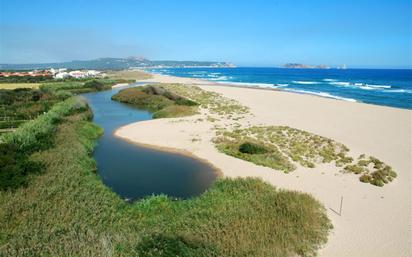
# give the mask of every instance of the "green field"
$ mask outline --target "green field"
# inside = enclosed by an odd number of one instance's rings
[[[42,84],[40,83],[0,83],[0,89],[9,89],[26,88],[37,89]]]

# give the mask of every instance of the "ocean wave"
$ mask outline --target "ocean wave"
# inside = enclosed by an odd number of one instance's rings
[[[335,79],[330,79],[326,78],[328,79],[323,79],[323,81],[330,82],[338,81]]]
[[[275,84],[271,87],[275,88],[279,88],[286,87],[290,84]]]
[[[193,72],[188,72],[188,74],[205,74],[208,72],[206,71],[191,71]]]
[[[334,81],[336,82],[331,82],[328,84],[338,86],[348,87],[366,90],[378,90],[389,89],[392,87],[389,85],[378,85],[374,84],[358,83],[344,82],[338,81]]]
[[[298,84],[319,84],[319,82],[313,81],[292,81],[293,83]]]
[[[380,85],[366,84],[367,86],[375,88],[384,88],[387,89],[392,87],[389,85]]]
[[[334,81],[329,83],[330,85],[345,86],[349,86],[352,84],[349,82]],[[353,83],[352,85],[354,85]]]
[[[382,90],[382,92],[391,93],[405,93],[412,94],[412,90],[402,89],[394,89],[390,90],[386,89],[387,90]]]
[[[316,92],[303,90],[289,89],[283,89],[286,91],[293,92],[297,93],[306,94],[314,95],[323,97],[330,98],[334,99],[347,101],[352,102],[357,102],[357,100],[351,98],[347,98],[334,95],[324,92]]]
[[[280,85],[276,85],[267,83],[255,83],[237,82],[226,81],[222,82],[218,82],[216,83],[228,85],[246,86],[262,87],[271,88],[275,88]],[[286,84],[282,84],[283,85],[288,85]]]
[[[207,78],[207,80],[214,81],[226,81],[232,77],[224,76],[220,76],[218,77]]]

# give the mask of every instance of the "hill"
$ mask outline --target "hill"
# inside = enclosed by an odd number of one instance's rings
[[[235,67],[233,64],[224,62],[196,61],[185,61],[163,60],[150,60],[139,57],[130,57],[126,58],[101,58],[90,60],[75,60],[67,62],[53,63],[43,63],[21,64],[0,64],[0,69],[5,70],[17,70],[38,69],[57,68],[80,69],[115,70],[119,70],[131,68],[174,68],[197,67]]]

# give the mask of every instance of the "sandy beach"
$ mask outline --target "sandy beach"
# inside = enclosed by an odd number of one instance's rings
[[[160,119],[134,123],[118,129],[115,135],[134,142],[161,148],[175,149],[180,152],[187,152],[214,165],[227,177],[259,177],[278,188],[296,190],[311,194],[324,205],[334,227],[325,246],[319,250],[319,256],[330,257],[352,257],[356,256],[387,257],[412,256],[412,110],[407,110],[331,99],[308,95],[298,94],[280,91],[224,86],[201,80],[157,75],[145,82],[182,83],[189,85],[196,85],[205,90],[215,92],[249,107],[251,114],[238,121],[242,126],[257,125],[285,125],[333,139],[344,144],[350,148],[350,155],[356,156],[362,153],[376,157],[393,167],[398,176],[393,182],[381,187],[360,183],[357,176],[342,173],[336,166],[323,164],[313,169],[300,167],[288,174],[238,159],[219,152],[211,141],[214,136],[213,123],[206,119],[208,112],[203,112],[195,116],[173,119]],[[233,121],[221,120],[217,122],[222,126],[229,125]],[[342,215],[338,215],[342,196],[343,197]]]

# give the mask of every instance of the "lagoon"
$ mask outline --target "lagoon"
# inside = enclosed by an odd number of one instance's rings
[[[216,172],[211,166],[199,160],[179,154],[156,150],[136,145],[115,136],[114,133],[117,128],[135,122],[151,119],[151,115],[148,111],[136,108],[132,106],[111,100],[111,96],[115,94],[121,89],[141,85],[138,83],[105,91],[82,94],[87,100],[94,114],[93,121],[104,129],[104,133],[100,138],[93,154],[97,163],[98,173],[104,183],[125,200],[131,201],[155,194],[165,194],[173,198],[185,199],[199,195],[209,188],[216,178]]]

